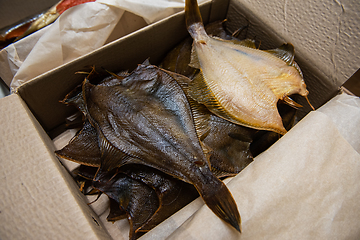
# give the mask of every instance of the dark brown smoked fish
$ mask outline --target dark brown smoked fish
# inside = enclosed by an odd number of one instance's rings
[[[169,75],[157,67],[141,65],[127,77],[122,80],[120,84],[112,86],[91,85],[88,81],[84,81],[83,90],[87,113],[89,120],[98,132],[100,149],[103,157],[102,164],[111,158],[116,158],[121,151],[131,157],[124,160],[120,158],[118,165],[132,163],[143,164],[157,169],[191,184],[193,184],[209,208],[219,217],[240,231],[240,216],[235,202],[231,194],[223,182],[218,179],[211,171],[208,160],[202,150],[196,133],[189,103],[183,91],[177,82]]]
[[[258,130],[253,129],[238,125],[221,118],[212,113],[203,105],[193,100],[189,95],[189,85],[191,81],[190,79],[174,72],[168,72],[180,84],[186,95],[190,104],[194,120],[195,127],[199,140],[204,151],[209,157],[211,171],[218,177],[225,177],[234,176],[242,170],[253,161],[253,157],[250,151],[250,146]]]

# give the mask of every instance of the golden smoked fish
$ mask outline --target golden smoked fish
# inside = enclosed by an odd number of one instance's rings
[[[279,99],[295,107],[300,106],[287,96],[294,94],[299,94],[306,97],[308,93],[300,69],[294,61],[294,47],[290,44],[285,44],[277,49],[265,51],[257,49],[249,45],[221,39],[207,36],[196,0],[186,0],[185,11],[187,29],[194,40],[192,54],[191,66],[200,69],[200,73],[192,82],[189,87],[191,97],[203,104],[213,113],[231,122],[256,129],[273,131],[284,135],[286,132],[277,109],[277,103]]]

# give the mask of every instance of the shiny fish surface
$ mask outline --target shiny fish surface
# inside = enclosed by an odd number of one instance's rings
[[[294,61],[294,53],[292,44],[285,44],[279,49],[264,51],[225,40],[208,36],[205,31],[196,0],[186,0],[185,14],[188,31],[194,40],[191,67],[199,68],[201,73],[195,78],[190,87],[190,94],[197,101],[205,105],[215,114],[234,123],[257,129],[274,131],[284,135],[286,132],[277,109],[277,103],[279,99],[283,100],[295,105],[287,96],[295,93],[306,97],[308,93],[299,68]]]

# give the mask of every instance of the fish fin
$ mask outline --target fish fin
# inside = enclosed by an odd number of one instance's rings
[[[258,131],[253,129],[248,128],[237,125],[215,116],[212,122],[213,130],[209,138],[205,139],[205,143],[210,145],[214,149],[211,153],[210,160],[212,172],[214,172],[218,177],[229,176],[239,173],[243,169],[254,159],[249,149],[254,135]]]
[[[282,45],[278,48],[277,49],[265,50],[263,51],[270,53],[279,58],[285,62],[290,66],[295,67],[303,79],[303,75],[301,70],[297,63],[294,61],[295,51],[294,47],[291,43],[287,43]]]
[[[237,120],[232,117],[219,103],[214,94],[211,90],[207,85],[201,70],[200,72],[193,80],[189,85],[189,94],[193,99],[199,103],[204,104],[210,111],[216,115],[221,117],[236,124],[245,125],[249,126],[249,124],[244,123]]]
[[[294,61],[289,65],[296,68],[299,73],[301,77],[302,78],[303,78],[303,74],[300,68],[296,62]]]
[[[193,117],[195,129],[199,141],[204,153],[207,157],[208,163],[210,164],[209,158],[208,156],[211,150],[207,145],[202,142],[210,132],[210,126],[211,112],[204,105],[199,103],[189,96],[189,90],[188,86],[189,86],[190,79],[180,74],[175,73],[165,70],[165,72],[174,78],[179,84],[183,90],[187,98],[190,105],[191,111]]]
[[[281,134],[285,134],[286,130],[282,128],[261,127],[257,125],[249,123],[249,122],[236,118],[227,111],[222,107],[217,99],[216,99],[214,94],[208,86],[205,81],[205,80],[201,70],[200,72],[193,80],[189,85],[189,95],[196,101],[200,103],[205,105],[212,113],[224,119],[236,124],[244,126],[261,130],[270,130]],[[275,87],[278,85],[274,85],[268,87],[276,89],[281,89]]]
[[[99,172],[105,174],[110,171],[114,169],[122,166],[128,164],[144,164],[144,162],[137,158],[131,156],[119,149],[112,145],[106,138],[102,132],[98,130],[98,143],[100,148],[101,156],[101,163],[100,167]],[[98,175],[97,174],[96,179],[97,179],[102,176]]]
[[[235,38],[230,40],[223,39],[219,37],[215,36],[210,36],[214,39],[225,42],[231,42],[231,43],[243,46],[250,48],[257,49],[256,45],[255,44],[255,40],[249,39],[240,40]]]
[[[266,52],[270,53],[279,58],[285,62],[289,65],[291,65],[292,64],[294,60],[295,50],[293,45],[289,43],[285,43],[287,44],[284,44],[278,48],[269,50],[263,50]]]
[[[218,177],[230,176],[235,175],[241,171],[253,161],[253,157],[251,151],[250,153],[250,148],[251,144],[247,142],[242,142],[235,140],[231,142],[231,138],[230,140],[224,143],[227,143],[231,146],[227,147],[215,147],[213,152],[211,152],[210,160],[211,166],[211,171]]]
[[[142,65],[150,66],[151,64],[149,58],[147,58],[147,59],[143,61]]]
[[[213,166],[211,166],[211,170],[215,176],[220,177],[218,178],[227,177],[232,177],[237,175],[239,173],[237,172],[230,172],[221,170]]]
[[[289,97],[287,96],[285,96],[282,100],[287,104],[290,106],[295,108],[296,109],[303,107],[303,106],[297,103]]]
[[[232,226],[238,231],[241,232],[241,220],[240,216],[235,200],[226,186],[226,185],[213,175],[212,176],[218,181],[212,181],[211,187],[207,186],[206,188],[200,189],[199,193],[207,205],[214,213],[216,215]]]
[[[99,132],[98,130],[98,137],[99,145],[101,153],[101,167],[100,167],[102,171],[110,171],[115,168],[119,167],[123,165],[125,160],[130,157],[125,153],[113,146],[105,137],[100,130]]]
[[[210,166],[210,155],[209,155],[212,151],[210,147],[206,145],[203,141],[209,134],[211,130],[210,123],[211,117],[211,113],[204,105],[200,104],[194,100],[190,97],[189,100],[194,121],[196,133],[197,133],[200,144],[207,159]]]
[[[209,103],[211,106],[217,103],[217,100],[216,100],[214,95],[211,90],[207,85],[203,75],[202,70],[201,70],[199,74],[190,82],[189,87],[189,94],[192,98],[198,102],[206,105],[206,107]]]
[[[227,120],[231,121],[232,118],[228,113],[219,103],[214,94],[208,86],[204,78],[202,71],[200,71],[200,72],[193,80],[189,85],[189,94],[193,99],[199,103],[203,104],[212,112],[216,115],[221,116]],[[233,121],[235,120],[234,118]]]
[[[257,48],[255,44],[255,40],[249,39],[247,39],[241,40],[234,39],[229,41],[232,42],[235,44],[244,46],[250,48],[257,49]]]
[[[118,202],[115,200],[111,198],[109,198],[110,207],[110,211],[106,219],[108,220],[106,221],[113,222],[118,221],[118,220],[126,218],[126,211],[122,208],[120,207]]]
[[[96,167],[100,166],[100,161],[101,163],[100,156],[101,156],[100,151],[97,140],[96,131],[88,121],[86,121],[83,127],[68,144],[63,148],[61,150],[55,151],[55,154],[60,157],[69,160],[88,166],[92,166]]]
[[[124,77],[110,71],[104,68],[105,71],[117,79],[122,80],[124,79]]]
[[[81,90],[82,86],[80,85],[79,85],[76,87],[65,96],[65,98],[61,101],[59,102],[66,104],[72,104],[76,105],[77,101],[81,96],[82,98],[81,93],[82,93]]]
[[[194,121],[195,127],[199,140],[201,141],[206,137],[210,130],[210,126],[211,112],[204,105],[199,103],[189,96],[189,84],[191,81],[190,79],[182,75],[167,71],[164,71],[168,74],[174,78],[179,84],[183,90],[189,102]]]
[[[287,73],[282,73],[282,74],[278,76],[274,76],[268,75],[263,77],[263,82],[273,93],[276,97],[277,99],[281,99],[282,100],[287,95],[295,88],[297,87],[297,82],[295,81],[288,81],[286,79],[288,75],[285,74]],[[287,83],[285,85],[283,81],[287,81]]]
[[[238,41],[234,41],[235,44],[237,44],[247,47],[256,49],[257,48],[255,44],[255,40],[250,39],[246,39],[244,40]]]
[[[83,115],[86,115],[86,111],[84,103],[83,95],[82,90],[82,85],[80,85],[78,86],[65,96],[65,98],[61,101],[60,102],[65,104],[68,105],[74,105],[78,110],[82,112]]]
[[[200,140],[205,138],[210,130],[210,124],[211,114],[208,110],[204,105],[200,104],[192,99],[189,100],[190,104],[193,115],[195,126],[196,131]]]
[[[177,184],[170,189],[163,193],[161,193],[159,199],[161,199],[158,210],[136,231],[142,232],[146,232],[152,229],[165,219],[170,216],[181,208],[189,203],[198,197],[199,195],[195,188],[191,185],[181,181],[177,181]]]
[[[194,47],[192,47],[191,52],[190,63],[188,65],[193,68],[199,69],[201,68],[199,60],[197,56],[197,55],[196,51]]]

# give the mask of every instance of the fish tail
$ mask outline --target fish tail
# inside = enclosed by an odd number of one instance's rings
[[[185,5],[185,10],[186,26],[188,27],[195,23],[203,23],[197,0],[186,0]]]
[[[188,31],[193,38],[195,40],[198,36],[205,35],[207,36],[203,23],[197,0],[186,0],[185,3],[185,14],[186,26]]]
[[[216,215],[235,228],[239,232],[241,232],[241,220],[237,205],[232,195],[224,183],[215,177],[217,180],[214,184],[214,181],[210,186],[208,185],[200,191],[199,191],[201,196],[207,205],[214,213]]]

